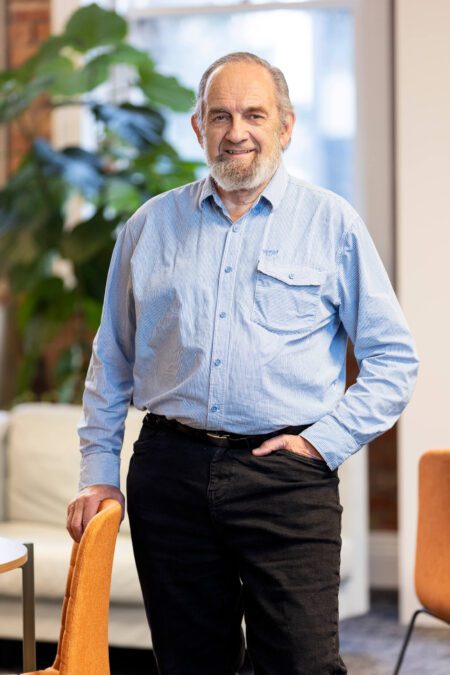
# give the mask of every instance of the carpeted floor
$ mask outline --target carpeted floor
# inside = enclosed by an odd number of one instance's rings
[[[395,593],[372,593],[371,604],[371,611],[366,615],[342,621],[340,629],[341,653],[347,666],[349,675],[392,675],[406,630],[397,623],[397,601]],[[401,671],[401,675],[450,675],[450,628],[443,625],[443,629],[432,629],[416,628],[410,642]],[[152,653],[144,650],[111,649],[111,675],[157,675]],[[0,673],[20,673],[21,647],[20,642],[0,641]],[[38,648],[38,667],[43,668],[51,664],[57,646],[39,643]],[[251,667],[247,666],[239,675],[252,675]]]
[[[363,616],[342,621],[340,629],[341,653],[347,666],[349,675],[392,675],[407,628],[399,625],[397,608],[396,595],[391,593],[376,593],[372,595],[371,612]],[[408,646],[401,670],[401,675],[450,675],[450,628],[442,624],[443,629],[415,628]]]

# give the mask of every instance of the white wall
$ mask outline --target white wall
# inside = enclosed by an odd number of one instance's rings
[[[428,448],[450,448],[450,285],[449,262],[450,240],[450,32],[450,0],[396,0],[395,26],[396,77],[397,223],[397,276],[400,299],[415,337],[421,361],[419,378],[414,397],[401,420],[399,434],[399,571],[401,602],[401,620],[404,624],[418,604],[414,591],[414,565],[417,505],[417,465],[420,454]]]
[[[79,144],[81,119],[80,112],[76,105],[71,108],[63,108],[54,110],[52,114],[52,142],[57,147],[62,147]],[[61,33],[68,19],[82,4],[80,0],[51,0],[51,32],[54,34]]]

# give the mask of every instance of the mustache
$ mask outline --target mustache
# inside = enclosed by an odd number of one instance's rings
[[[241,154],[248,154],[254,152],[259,154],[260,150],[258,147],[245,148],[239,147],[228,147],[224,148],[220,148],[217,157],[216,155],[216,160],[221,161],[231,158],[235,155],[235,156],[239,156]]]

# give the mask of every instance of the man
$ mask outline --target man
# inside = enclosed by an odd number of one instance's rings
[[[349,204],[335,194],[288,176],[280,158],[293,133],[294,115],[283,73],[252,54],[234,53],[217,60],[202,77],[192,124],[211,171],[208,178],[151,199],[131,218],[118,237],[109,272],[101,324],[96,337],[84,395],[84,415],[79,427],[82,454],[81,491],[68,508],[68,530],[76,541],[105,496],[125,501],[119,489],[119,457],[129,399],[147,413],[130,465],[127,485],[128,507],[135,556],[159,670],[164,675],[231,675],[243,661],[242,617],[245,613],[247,644],[256,675],[319,675],[347,673],[339,653],[338,614],[341,509],[338,493],[338,466],[366,443],[394,424],[410,397],[418,366],[412,339],[387,276],[364,224]],[[344,393],[347,335],[352,340],[360,371],[357,382]]]

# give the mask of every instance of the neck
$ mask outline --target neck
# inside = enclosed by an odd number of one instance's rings
[[[215,182],[216,189],[224,204],[229,214],[232,221],[234,222],[240,218],[249,210],[256,201],[271,179],[270,177],[269,179],[256,188],[250,189],[240,189],[231,191],[227,191],[222,188]]]

